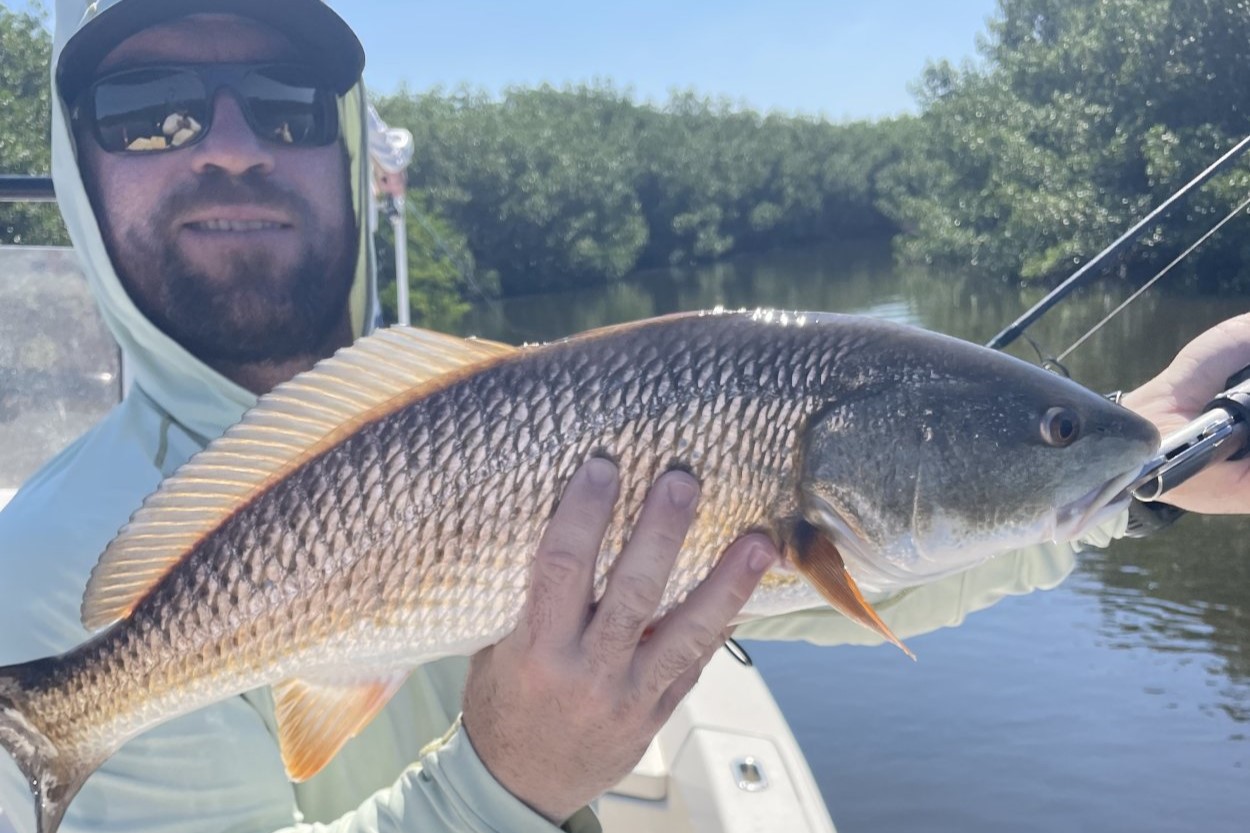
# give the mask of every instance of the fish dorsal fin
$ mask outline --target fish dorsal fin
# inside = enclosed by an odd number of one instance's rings
[[[348,740],[360,732],[385,706],[404,683],[410,672],[405,671],[381,674],[373,679],[362,679],[358,670],[342,681],[328,680],[288,679],[273,686],[280,749],[287,773],[292,781],[301,782],[311,778],[327,764]]]
[[[258,493],[363,426],[427,394],[443,375],[515,352],[515,348],[494,342],[464,339],[417,328],[389,328],[362,339],[264,395],[241,420],[159,485],[104,551],[89,580],[82,604],[82,623],[92,631],[128,615],[158,581],[200,541]]]
[[[790,556],[797,569],[821,594],[837,610],[849,618],[877,633],[902,650],[914,661],[915,656],[893,633],[866,600],[848,571],[836,546],[814,526],[805,521],[799,521],[793,539],[789,542]]]

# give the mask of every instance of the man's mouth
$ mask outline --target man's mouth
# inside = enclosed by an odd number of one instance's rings
[[[294,217],[288,212],[278,208],[259,205],[237,204],[226,204],[206,205],[187,213],[179,219],[181,227],[192,232],[246,234],[288,230],[294,227]]]
[[[207,219],[185,223],[185,227],[195,231],[218,232],[254,232],[291,228],[290,224],[266,220],[240,220],[218,219]]]

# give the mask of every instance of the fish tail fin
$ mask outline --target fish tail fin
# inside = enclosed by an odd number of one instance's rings
[[[49,669],[56,664],[56,659],[44,659],[28,663],[0,668],[0,745],[14,760],[25,777],[35,799],[35,815],[38,833],[56,833],[68,805],[96,766],[82,761],[72,752],[60,749],[54,741],[45,734],[28,708],[31,694],[39,690],[41,681],[47,678]]]

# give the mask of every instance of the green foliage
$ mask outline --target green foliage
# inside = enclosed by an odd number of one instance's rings
[[[910,232],[896,248],[907,259],[973,267],[977,271],[1010,279],[1051,280],[1072,272],[1250,131],[1250,110],[1243,94],[1250,82],[1250,3],[1197,0],[1004,0],[981,45],[984,64],[957,69],[943,62],[928,67],[918,89],[923,109],[922,127],[904,160],[882,179],[882,210]],[[1125,269],[1144,275],[1176,254],[1232,208],[1250,189],[1250,174],[1244,164],[1211,185],[1139,242]],[[1248,277],[1236,231],[1212,239],[1188,265],[1192,279],[1213,286]]]
[[[47,174],[50,168],[50,151],[49,68],[52,38],[42,23],[46,16],[40,5],[33,5],[34,13],[16,13],[0,5],[0,83],[0,174]],[[65,244],[67,239],[61,220],[54,206],[0,203],[0,244]]]
[[[379,111],[387,122],[413,131],[417,150],[409,175],[414,188],[427,194],[432,207],[465,235],[479,264],[500,274],[506,292],[543,291],[561,286],[572,275],[590,275],[605,279],[620,278],[632,268],[648,235],[636,196],[629,186],[628,158],[603,125],[610,122],[616,101],[609,95],[597,99],[591,91],[569,95],[545,88],[511,91],[501,103],[465,89],[446,96],[436,92],[414,96],[402,92],[379,102]]]
[[[894,230],[874,205],[876,173],[901,156],[901,123],[834,125],[818,120],[758,114],[687,92],[674,93],[662,109],[637,103],[607,83],[567,88],[507,89],[500,98],[467,89],[416,94],[403,90],[377,103],[386,122],[410,129],[415,137],[416,155],[409,170],[412,187],[428,195],[431,207],[463,233],[479,264],[499,274],[502,291],[513,295],[614,281],[639,267],[709,261],[742,252]]]

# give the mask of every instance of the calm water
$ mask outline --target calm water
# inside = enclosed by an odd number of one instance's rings
[[[894,649],[818,648],[804,644],[756,643],[749,647],[792,724],[842,833],[897,831],[1250,831],[1250,544],[1250,524],[1242,520],[1188,517],[1151,541],[1119,541],[1107,551],[1083,555],[1070,578],[1056,590],[1011,598],[951,629],[908,640],[920,659],[912,664]],[[463,322],[462,331],[513,341],[548,339],[594,326],[682,309],[756,305],[876,314],[983,341],[1034,301],[1038,294],[895,270],[879,245],[781,254],[686,272],[656,272],[598,291],[484,304]],[[15,486],[38,462],[87,425],[117,394],[117,366],[65,251],[0,249],[0,489]],[[1167,362],[1180,344],[1218,320],[1250,309],[1250,297],[1212,301],[1154,293],[1136,304],[1074,355],[1068,363],[1074,377],[1099,390],[1133,387]],[[1120,300],[1117,293],[1094,292],[1063,305],[1031,332],[1050,351],[1061,350]]]
[[[1109,550],[1082,555],[1072,576],[1057,589],[1013,598],[968,618],[963,626],[908,640],[920,659],[914,665],[892,649],[820,648],[804,644],[754,643],[749,647],[792,724],[841,831],[1240,831],[1250,828],[1250,522],[1188,517],[1152,540],[1116,542]],[[650,273],[607,289],[483,305],[465,320],[463,330],[508,340],[541,340],[603,324],[685,309],[758,305],[867,313],[912,323],[983,342],[1035,301],[1039,293],[897,271],[880,246],[779,254],[691,271]],[[1066,362],[1075,378],[1099,390],[1130,388],[1164,366],[1181,344],[1216,321],[1250,309],[1250,298],[1203,299],[1158,293],[1141,299]],[[1121,300],[1120,292],[1088,292],[1054,311],[1030,332],[1051,353],[1062,350]]]

